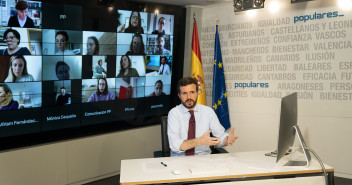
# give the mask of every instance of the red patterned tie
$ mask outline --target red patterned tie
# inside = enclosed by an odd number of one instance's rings
[[[195,137],[195,122],[194,111],[192,110],[188,111],[190,112],[191,116],[189,120],[189,125],[188,136],[188,140],[196,138]],[[186,150],[186,154],[187,156],[190,155],[194,155],[194,153],[195,149],[193,147],[192,149]]]

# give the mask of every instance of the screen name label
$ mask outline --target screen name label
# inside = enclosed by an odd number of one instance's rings
[[[67,115],[55,116],[47,117],[47,121],[61,120],[70,119],[76,118],[78,116],[75,114],[70,114],[72,115]]]
[[[12,126],[17,125],[29,124],[33,123],[37,123],[38,121],[35,119],[29,119],[27,120],[14,121],[6,122],[2,122],[0,123],[0,127]]]
[[[85,112],[85,116],[87,117],[92,116],[102,115],[109,114],[112,112],[109,108],[108,110],[99,111],[93,112]]]

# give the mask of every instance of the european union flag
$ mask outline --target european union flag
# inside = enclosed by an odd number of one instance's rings
[[[230,126],[229,116],[227,98],[227,93],[225,83],[225,79],[224,74],[222,57],[220,43],[218,31],[218,25],[216,25],[215,45],[215,49],[214,54],[215,52],[214,60],[213,81],[213,109],[216,113],[218,117],[220,122],[225,129],[226,131],[231,125]]]

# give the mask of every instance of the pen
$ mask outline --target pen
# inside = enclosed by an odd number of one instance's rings
[[[161,162],[162,165],[166,167],[168,166],[164,163],[162,162]]]

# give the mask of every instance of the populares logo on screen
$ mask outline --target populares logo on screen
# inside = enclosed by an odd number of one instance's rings
[[[338,10],[333,12],[326,12],[322,13],[314,12],[315,13],[299,16],[294,16],[294,23],[303,21],[304,22],[310,21],[311,20],[315,20],[327,18],[332,18],[341,17],[345,15],[343,14],[339,14]]]

